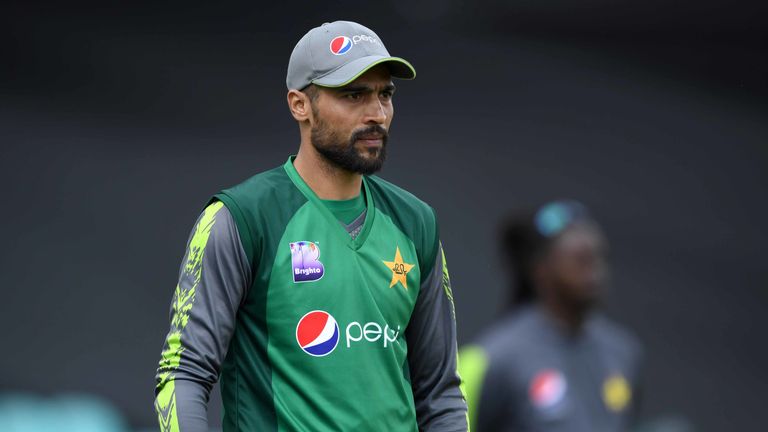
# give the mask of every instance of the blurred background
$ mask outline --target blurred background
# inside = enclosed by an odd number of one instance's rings
[[[608,315],[635,331],[647,350],[645,412],[651,416],[680,415],[691,420],[700,431],[758,431],[764,427],[762,411],[768,398],[766,330],[768,326],[768,266],[764,263],[768,206],[768,40],[766,3],[683,0],[427,1],[247,2],[13,2],[0,5],[0,180],[6,189],[1,219],[6,244],[0,252],[0,393],[0,413],[21,399],[42,405],[71,394],[84,395],[113,408],[124,430],[154,430],[153,391],[155,370],[168,326],[169,305],[189,231],[210,194],[283,162],[298,149],[298,131],[285,103],[285,72],[292,47],[307,30],[325,21],[349,18],[374,29],[392,53],[410,60],[419,72],[414,82],[398,82],[388,161],[381,176],[415,193],[437,209],[454,287],[461,344],[468,342],[501,311],[508,277],[497,256],[497,223],[506,212],[563,197],[583,201],[605,228],[611,245],[612,285],[605,302]],[[219,396],[214,395],[209,417],[220,418]]]

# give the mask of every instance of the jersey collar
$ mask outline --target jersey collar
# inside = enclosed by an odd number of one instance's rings
[[[373,223],[375,215],[372,196],[369,189],[367,177],[362,175],[363,193],[365,194],[366,206],[366,214],[362,229],[358,236],[353,239],[339,221],[322,201],[315,193],[304,181],[294,167],[293,163],[296,156],[292,155],[288,159],[284,165],[284,169],[291,180],[297,188],[320,212],[329,224],[335,228],[331,228],[351,249],[356,250],[362,246],[367,238]]]

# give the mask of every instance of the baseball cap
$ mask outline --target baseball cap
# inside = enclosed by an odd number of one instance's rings
[[[415,79],[416,72],[412,65],[402,58],[390,56],[380,38],[371,30],[357,23],[348,21],[336,21],[331,23],[326,23],[312,29],[299,40],[292,53],[289,61],[286,82],[288,89],[302,89],[310,84],[326,87],[341,87],[353,81],[368,70],[379,64],[386,64],[394,78]]]

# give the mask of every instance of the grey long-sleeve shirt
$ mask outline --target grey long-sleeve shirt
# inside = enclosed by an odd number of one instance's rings
[[[179,284],[173,301],[177,307],[183,295],[192,291],[194,296],[194,307],[189,311],[187,323],[181,327],[178,337],[184,339],[184,349],[170,378],[162,360],[156,377],[158,384],[172,380],[175,387],[175,405],[155,403],[161,425],[175,415],[181,432],[208,432],[207,405],[211,389],[217,381],[235,326],[237,312],[251,284],[251,270],[234,221],[227,208],[223,206],[212,221],[201,215],[192,232],[180,273]],[[459,377],[456,372],[456,333],[449,279],[443,265],[442,247],[438,252],[432,273],[424,279],[405,337],[408,345],[408,363],[419,430],[442,431],[466,430],[465,401],[458,388]],[[190,256],[199,253],[191,243],[194,234],[202,229],[209,229],[205,253],[199,261],[199,267],[189,271]],[[365,219],[365,212],[345,228],[353,237],[358,234]],[[172,304],[171,313],[172,327],[164,352],[170,351],[173,332],[179,329],[174,324],[174,308]]]
[[[566,333],[540,306],[528,306],[505,317],[484,333],[477,343],[463,348],[461,359],[462,373],[467,380],[467,389],[473,430],[486,431],[618,432],[628,430],[637,412],[640,387],[642,348],[639,342],[627,331],[598,313],[593,314],[577,334]]]

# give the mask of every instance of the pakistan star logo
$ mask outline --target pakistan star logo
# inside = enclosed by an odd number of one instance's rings
[[[399,281],[407,291],[407,273],[415,266],[412,264],[405,263],[402,258],[399,247],[396,247],[396,253],[393,261],[382,261],[392,272],[392,277],[390,285],[390,288],[394,287]]]

